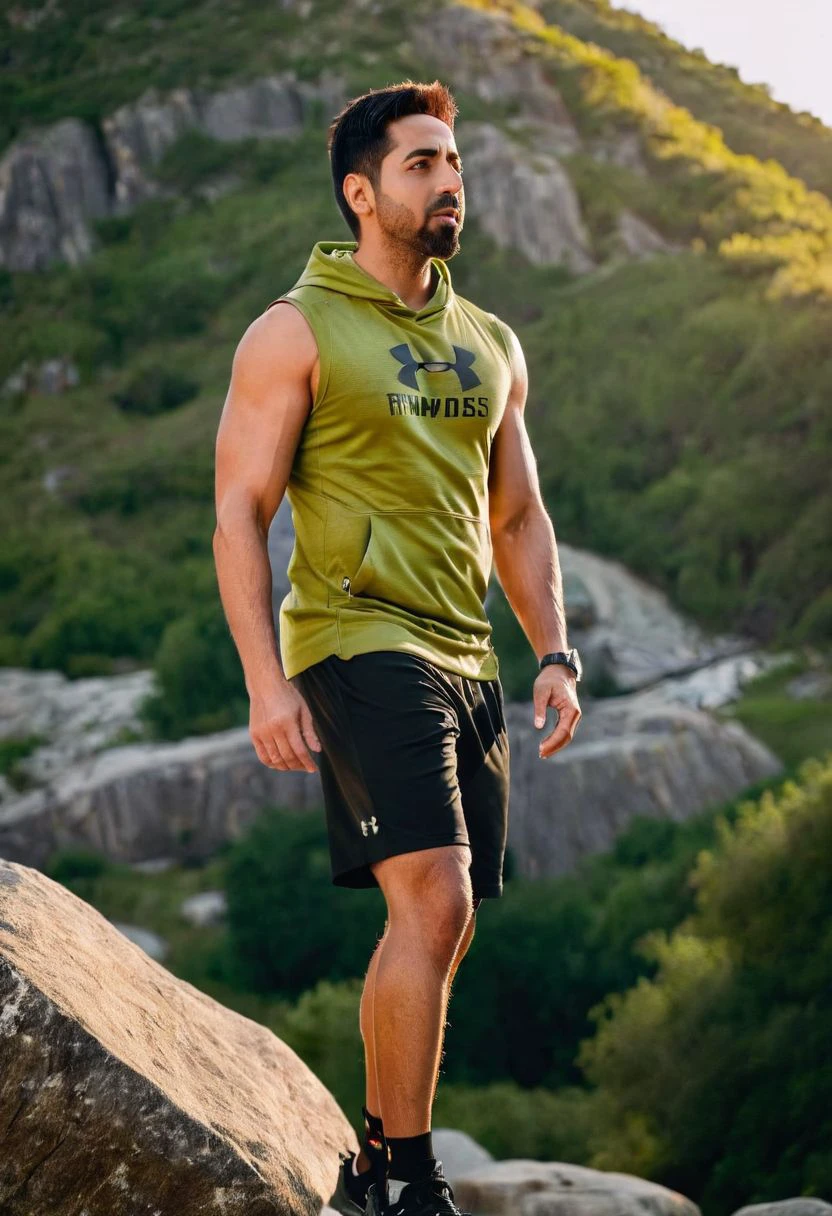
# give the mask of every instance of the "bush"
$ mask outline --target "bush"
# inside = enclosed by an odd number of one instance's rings
[[[113,395],[113,400],[124,412],[149,416],[169,411],[193,398],[199,391],[199,384],[196,380],[164,367],[153,365],[148,366],[133,374],[123,390]]]
[[[659,964],[655,979],[642,979],[625,994],[610,995],[593,1013],[598,1033],[582,1047],[581,1060],[607,1114],[596,1138],[591,1164],[601,1168],[644,1171],[655,1180],[682,1191],[717,1216],[740,1206],[795,1195],[824,1195],[832,1190],[830,1091],[832,1080],[826,1047],[832,1034],[832,897],[832,755],[824,762],[808,761],[799,780],[742,807],[735,824],[721,823],[717,847],[703,852],[694,873],[697,909],[670,937],[658,932],[645,939],[644,950]]]
[[[168,624],[163,633],[154,660],[156,691],[142,706],[140,715],[158,737],[170,740],[232,728],[247,723],[249,702],[242,667],[218,598]]]
[[[363,976],[385,923],[385,905],[380,890],[349,890],[332,885],[324,815],[267,808],[246,836],[235,844],[227,858],[228,925],[233,945],[253,990],[294,997],[324,979],[336,981]]]

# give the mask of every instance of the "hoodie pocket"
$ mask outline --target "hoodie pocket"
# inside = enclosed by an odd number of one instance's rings
[[[473,634],[491,632],[483,607],[491,567],[492,551],[488,524],[475,518],[438,512],[375,513],[365,518],[369,521],[369,534],[360,561],[353,564],[344,563],[341,580],[342,590],[354,607],[368,606],[373,602]]]

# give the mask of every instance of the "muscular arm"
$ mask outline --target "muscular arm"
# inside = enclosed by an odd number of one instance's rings
[[[506,409],[493,441],[489,474],[489,514],[496,573],[508,601],[539,660],[546,653],[568,649],[562,578],[554,529],[541,496],[535,458],[525,426],[524,413],[528,387],[528,377],[524,356],[517,337],[511,332],[512,385]],[[540,672],[534,686],[535,726],[543,725],[548,704],[557,707],[560,719],[554,731],[541,742],[540,754],[545,757],[570,742],[581,713],[577,705],[574,677],[567,667],[549,665]]]
[[[241,660],[251,704],[251,733],[260,759],[278,768],[315,768],[299,732],[313,745],[316,741],[304,702],[286,679],[280,664],[272,612],[272,579],[267,547],[269,527],[284,495],[297,446],[311,406],[313,377],[317,363],[317,348],[311,330],[296,308],[280,303],[253,321],[240,341],[233,361],[230,385],[220,421],[216,445],[216,523],[213,546],[219,588],[225,614]]]

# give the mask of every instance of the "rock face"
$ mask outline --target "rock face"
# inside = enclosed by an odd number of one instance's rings
[[[85,1214],[89,1216],[134,1216],[176,1212],[177,1216],[314,1216],[335,1186],[339,1152],[357,1149],[353,1130],[330,1094],[290,1048],[264,1027],[229,1010],[172,975],[125,938],[96,911],[50,879],[26,867],[0,862],[0,1209],[7,1216]]]
[[[467,214],[502,248],[514,248],[536,265],[563,265],[575,273],[586,273],[594,268],[588,235],[582,221],[577,195],[568,175],[555,155],[541,147],[531,149],[491,124],[465,122],[458,125],[456,135],[465,160]]]
[[[454,1185],[455,1197],[460,1207],[474,1211],[479,1216],[622,1216],[699,1216],[699,1208],[684,1196],[659,1185],[628,1174],[602,1171],[570,1164],[515,1159],[493,1163],[456,1179]]]
[[[516,703],[506,706],[512,756],[509,840],[520,872],[530,877],[571,871],[583,854],[607,850],[633,817],[642,813],[681,820],[735,795],[751,783],[779,771],[779,761],[736,723],[723,724],[697,709],[664,701],[657,690],[584,704],[584,716],[573,744],[547,762],[539,759],[536,748],[544,732],[533,728],[530,703]],[[246,727],[171,744],[139,744],[109,749],[53,776],[47,786],[7,799],[0,807],[0,855],[43,868],[53,849],[68,847],[91,848],[115,860],[131,862],[164,857],[201,861],[244,831],[266,804],[316,813],[323,803],[319,775],[271,770],[259,762]]]
[[[29,271],[39,269],[57,260],[77,264],[92,252],[93,243],[89,228],[89,220],[107,215],[111,207],[107,165],[94,133],[88,125],[76,119],[69,118],[13,144],[0,161],[0,265],[14,271]]]
[[[88,124],[71,117],[12,144],[0,161],[0,265],[15,271],[40,270],[57,261],[80,262],[94,250],[89,221],[115,213],[124,213],[140,201],[160,192],[151,172],[165,151],[184,131],[199,130],[219,140],[238,140],[251,136],[262,138],[297,134],[318,104],[335,111],[343,100],[343,86],[337,79],[325,77],[316,85],[299,82],[290,74],[263,78],[213,94],[182,88],[163,95],[151,89],[135,103],[121,108],[102,122],[103,141]]]
[[[768,749],[736,723],[720,723],[706,713],[679,705],[658,705],[649,692],[586,704],[573,743],[544,762],[536,755],[540,739],[555,726],[552,712],[545,728],[536,730],[529,705],[511,704],[507,707],[511,752],[511,793],[509,839],[520,872],[530,879],[570,872],[584,855],[607,851],[632,819],[641,815],[681,821],[735,796],[752,783],[781,772],[782,764]]]

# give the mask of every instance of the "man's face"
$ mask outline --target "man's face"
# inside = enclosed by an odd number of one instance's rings
[[[464,201],[461,172],[461,162],[452,131],[443,121],[428,115],[409,115],[391,123],[387,130],[395,145],[382,162],[378,184],[375,190],[376,218],[382,233],[392,242],[405,245],[422,256],[449,259],[459,251],[459,236],[464,222]]]

